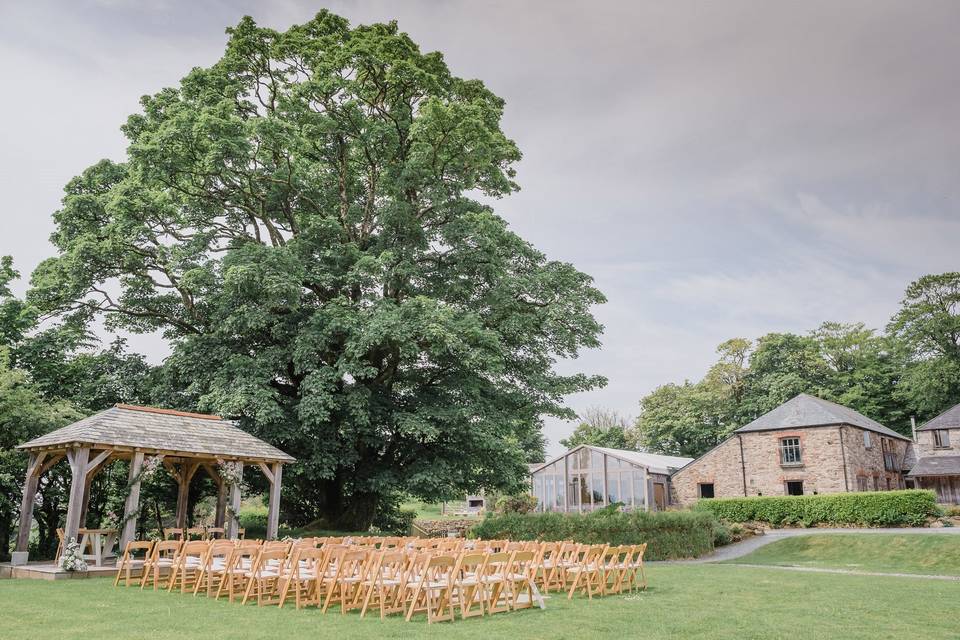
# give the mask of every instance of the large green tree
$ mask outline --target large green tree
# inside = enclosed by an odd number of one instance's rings
[[[326,10],[307,23],[280,32],[259,27],[248,17],[231,29],[224,57],[210,68],[196,68],[177,86],[143,98],[143,112],[130,117],[123,130],[130,142],[125,163],[101,161],[69,183],[52,239],[60,254],[42,264],[34,274],[31,300],[45,311],[91,310],[107,316],[108,326],[137,331],[162,331],[173,345],[165,376],[180,383],[170,397],[182,405],[220,412],[299,458],[285,478],[287,515],[296,523],[323,516],[331,526],[362,527],[370,523],[379,504],[398,489],[429,499],[478,488],[510,488],[524,475],[525,443],[537,443],[543,414],[571,418],[562,396],[604,383],[600,377],[556,374],[555,361],[597,344],[600,328],[589,309],[604,300],[591,278],[565,263],[551,261],[508,228],[489,203],[516,190],[513,167],[521,153],[500,127],[504,103],[479,81],[454,77],[438,53],[424,53],[393,23],[354,27]]]
[[[924,276],[907,286],[900,308],[888,326],[888,332],[899,340],[909,362],[897,394],[913,408],[921,419],[927,419],[960,401],[960,271]]]

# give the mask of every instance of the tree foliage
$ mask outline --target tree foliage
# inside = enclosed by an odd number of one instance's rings
[[[583,444],[619,449],[629,448],[627,432],[631,425],[631,420],[615,411],[596,407],[590,407],[580,417],[580,422],[569,437],[559,441],[562,446],[570,449]]]
[[[125,163],[98,162],[68,184],[52,240],[60,252],[35,271],[30,300],[46,312],[88,311],[106,315],[108,326],[135,331],[162,331],[174,347],[163,374],[177,389],[167,397],[180,405],[219,412],[298,457],[285,480],[288,514],[294,524],[325,516],[330,525],[354,529],[369,524],[379,501],[400,489],[429,500],[458,491],[515,486],[538,439],[543,414],[571,417],[562,396],[604,383],[600,377],[556,374],[553,363],[597,344],[600,328],[589,309],[604,300],[589,277],[565,263],[551,261],[509,229],[487,203],[517,190],[513,167],[521,153],[500,128],[504,102],[478,82],[453,76],[439,53],[423,53],[394,23],[352,27],[326,10],[309,21],[283,32],[262,28],[247,17],[231,30],[224,57],[211,67],[193,69],[179,85],[142,98],[143,112],[130,117],[123,130],[130,143]]]
[[[732,431],[802,392],[808,393],[849,406],[903,433],[909,433],[910,407],[896,391],[907,366],[895,338],[878,334],[862,325],[827,322],[808,334],[770,333],[753,342],[743,339],[729,340],[718,348],[720,359],[699,382],[660,386],[641,400],[641,413],[631,434],[638,446],[676,455],[698,456],[728,437]]]

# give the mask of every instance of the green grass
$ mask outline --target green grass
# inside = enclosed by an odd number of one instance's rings
[[[907,535],[885,534],[816,534],[789,538],[772,543],[738,559],[725,561],[729,563],[828,568],[861,571],[941,575],[960,575],[960,536],[945,534],[913,534]]]
[[[957,638],[957,618],[943,613],[954,610],[960,598],[960,583],[925,579],[872,577],[784,572],[779,570],[721,565],[662,565],[649,568],[650,589],[646,593],[597,599],[550,597],[546,610],[531,610],[427,626],[423,618],[407,624],[394,616],[383,623],[377,618],[305,610],[247,607],[176,594],[113,587],[110,580],[98,579],[58,581],[0,580],[0,639],[57,638],[61,640],[93,638],[179,640],[196,638],[263,639],[441,638],[445,640],[504,638],[542,639],[625,638],[716,640],[784,639],[815,640],[836,638],[873,640],[913,637],[920,631],[925,640]]]
[[[475,518],[479,520],[479,516],[456,516],[451,513],[457,509],[458,503],[448,503],[446,515],[441,513],[442,509],[441,503],[428,503],[417,501],[410,501],[402,504],[401,508],[416,511],[416,520],[457,520]]]

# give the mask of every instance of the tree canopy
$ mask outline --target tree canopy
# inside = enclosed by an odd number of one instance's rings
[[[354,529],[370,523],[378,506],[399,490],[431,500],[482,487],[509,488],[521,481],[526,460],[542,454],[541,415],[573,417],[562,396],[604,384],[599,376],[556,374],[554,363],[598,344],[601,328],[589,310],[605,300],[587,276],[568,264],[552,261],[510,230],[489,204],[517,189],[514,166],[521,153],[499,127],[505,103],[479,81],[454,77],[439,53],[425,53],[393,23],[353,27],[339,17],[326,11],[284,32],[261,28],[249,17],[230,30],[224,57],[211,67],[193,69],[179,85],[142,98],[142,109],[122,127],[130,143],[125,162],[100,161],[69,182],[52,239],[59,253],[36,269],[29,300],[45,313],[88,312],[106,316],[108,327],[163,332],[174,350],[163,367],[168,401],[238,419],[247,428],[298,457],[285,479],[287,516],[294,524],[323,516],[330,525]]]
[[[733,431],[803,391],[851,407],[908,436],[911,416],[924,421],[960,401],[960,273],[924,276],[908,286],[902,304],[883,334],[857,323],[826,322],[808,334],[770,333],[754,341],[739,338],[726,342],[718,348],[719,360],[698,383],[663,384],[641,400],[641,413],[629,435],[633,445],[676,455],[698,456],[723,440]]]
[[[630,419],[614,411],[597,407],[590,407],[579,416],[580,422],[570,436],[559,441],[561,445],[569,449],[584,444],[619,449],[628,448],[627,431],[631,425]]]

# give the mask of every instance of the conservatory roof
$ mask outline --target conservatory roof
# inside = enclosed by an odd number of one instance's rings
[[[542,468],[554,463],[579,450],[585,448],[609,455],[636,465],[647,468],[649,472],[668,475],[674,470],[684,466],[694,459],[691,458],[672,456],[636,451],[616,449],[586,445],[580,445],[546,462],[531,469],[531,473],[535,472]]]

